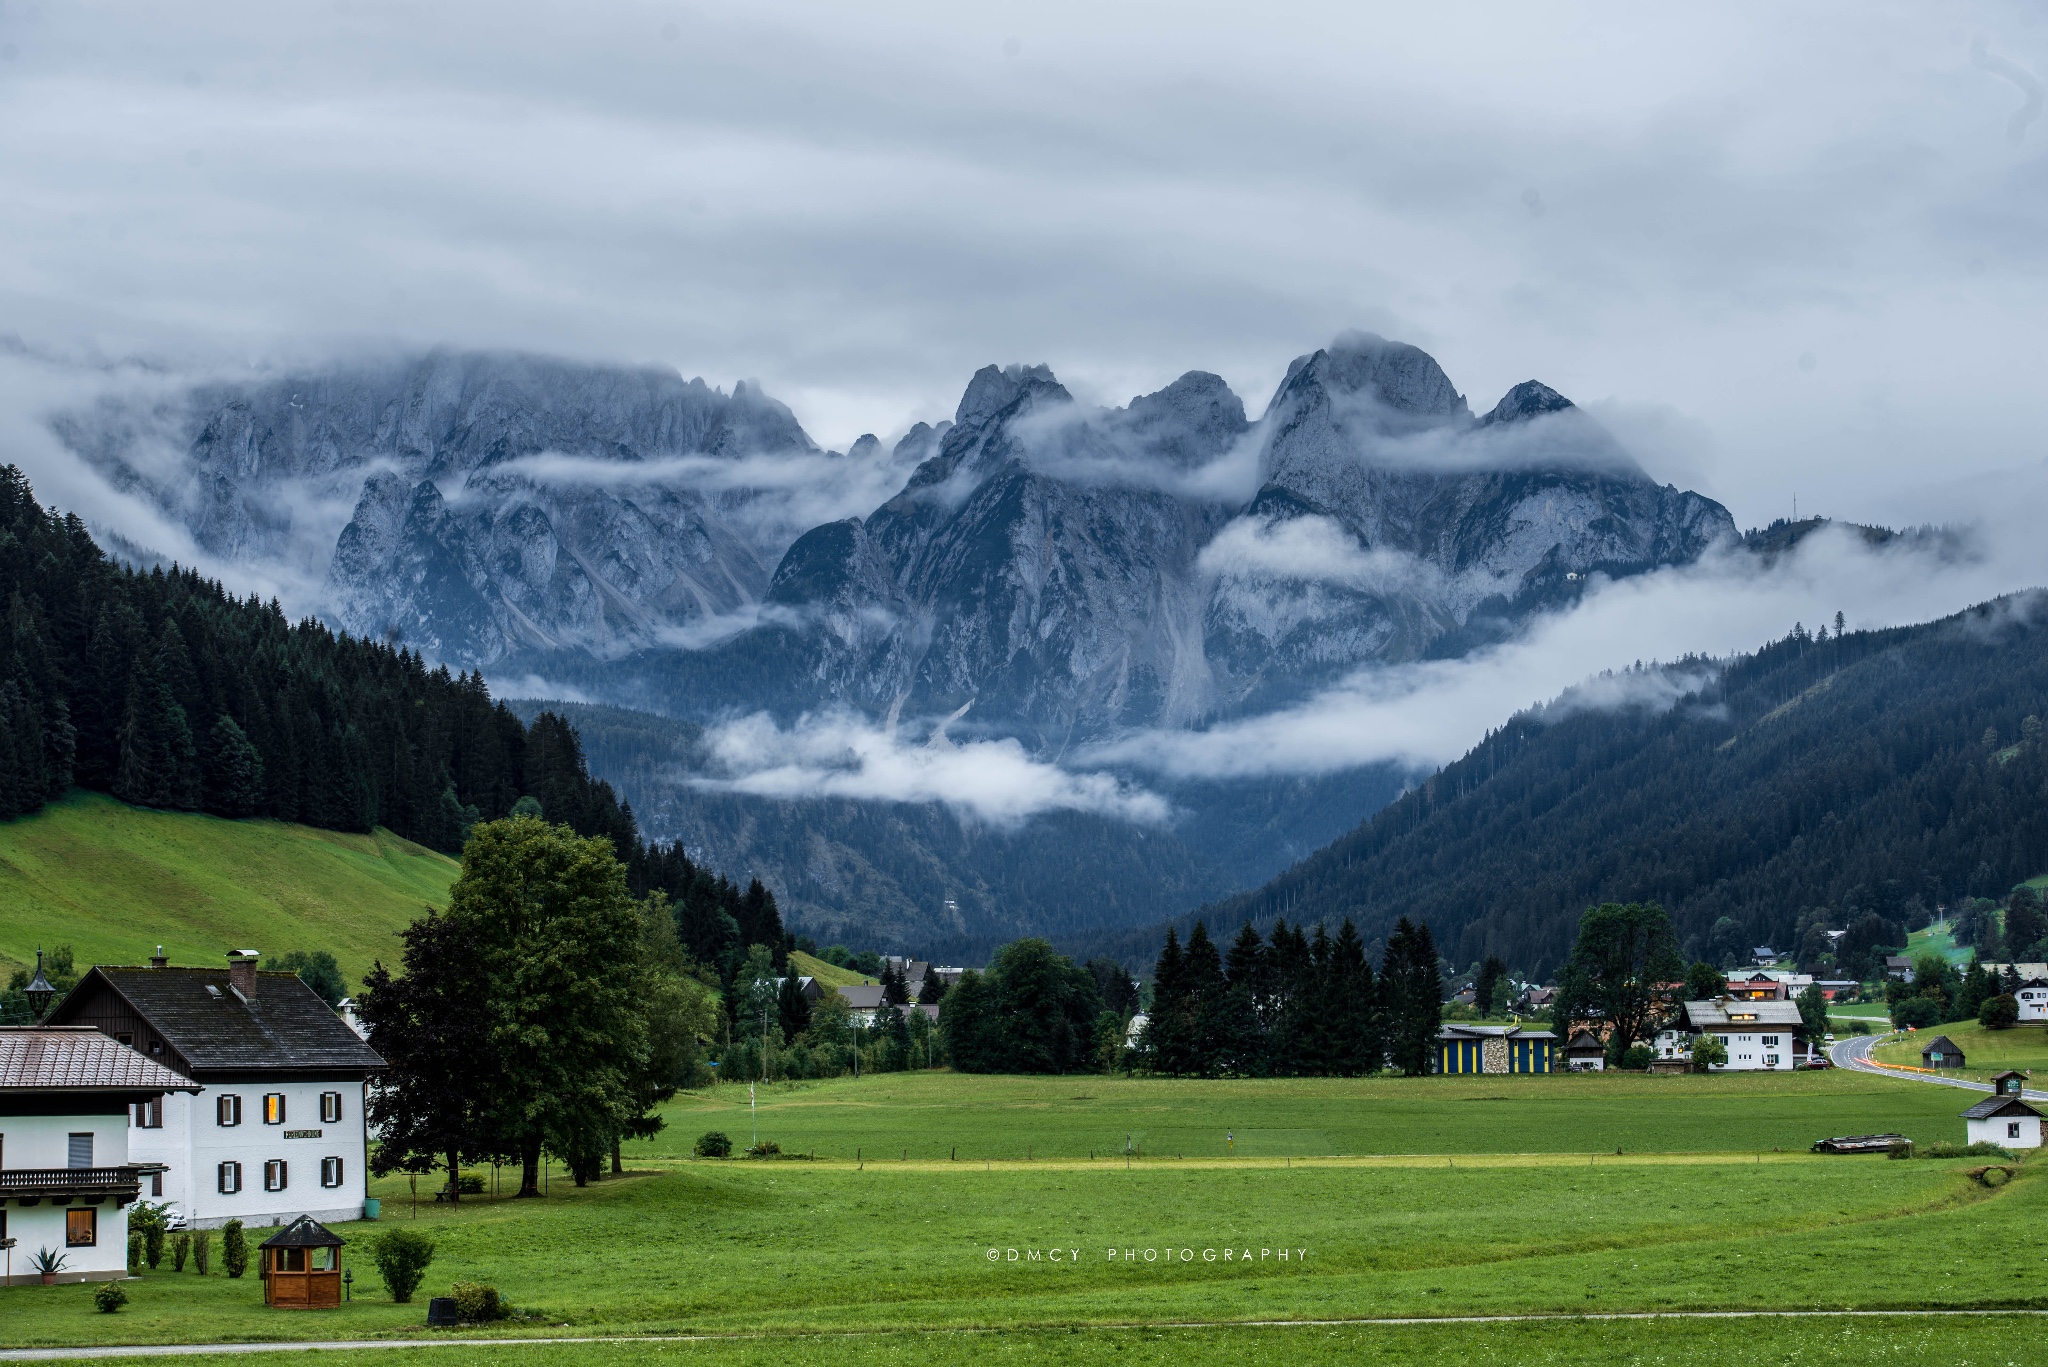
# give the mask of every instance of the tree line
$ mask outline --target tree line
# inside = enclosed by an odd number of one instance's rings
[[[1391,1068],[1409,1076],[1431,1070],[1442,1018],[1442,982],[1431,930],[1401,919],[1388,937],[1377,973],[1352,922],[1346,919],[1333,937],[1318,923],[1312,933],[1278,920],[1268,940],[1247,922],[1224,957],[1197,920],[1184,947],[1171,927],[1155,967],[1151,1010],[1137,1048],[1136,1066],[1168,1076],[1355,1076]]]
[[[743,886],[692,861],[680,846],[642,841],[632,811],[605,782],[591,779],[577,730],[551,711],[525,722],[491,697],[481,673],[453,674],[403,647],[335,633],[316,620],[288,621],[278,602],[238,597],[190,569],[134,569],[107,558],[79,518],[39,507],[24,473],[9,464],[0,474],[0,820],[32,813],[76,784],[142,806],[236,817],[260,816],[355,833],[382,826],[430,848],[458,854],[474,826],[524,810],[613,844],[635,897],[666,894],[685,950],[729,984],[754,944],[785,956],[788,940],[773,895],[756,879]]]
[[[1369,938],[1403,918],[1434,925],[1455,963],[1497,955],[1535,981],[1554,973],[1566,956],[1585,907],[1653,899],[1670,911],[1683,957],[1731,966],[1757,945],[1796,949],[1812,929],[1860,929],[1852,968],[1869,970],[1875,947],[1903,942],[1897,931],[1965,898],[1996,898],[2048,865],[2048,752],[2039,718],[2048,715],[2048,621],[2003,600],[1930,625],[1871,632],[1796,628],[1786,638],[1733,662],[1681,661],[1701,682],[1672,705],[1586,705],[1576,696],[1521,714],[1358,828],[1259,890],[1205,909],[1206,918],[1323,920],[1353,914]],[[1616,693],[1653,697],[1660,681],[1645,668],[1614,679]]]

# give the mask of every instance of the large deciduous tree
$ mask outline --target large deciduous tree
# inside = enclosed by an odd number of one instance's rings
[[[447,918],[475,942],[488,992],[474,1003],[486,1018],[490,1048],[497,1062],[494,1111],[522,1165],[520,1197],[539,1197],[539,1159],[544,1147],[565,1159],[580,1186],[596,1175],[612,1140],[640,1115],[636,1083],[644,1073],[649,1051],[645,1016],[635,993],[642,926],[611,842],[528,817],[516,817],[477,825],[465,850],[462,873],[452,889]]]
[[[1686,970],[1680,957],[1673,928],[1662,906],[1654,902],[1621,904],[1609,902],[1588,909],[1581,918],[1577,941],[1561,975],[1556,1008],[1559,1033],[1566,1038],[1577,1023],[1604,1023],[1609,1027],[1608,1048],[1611,1059],[1618,1060],[1630,1045],[1650,1037],[1667,1016],[1683,987]]]

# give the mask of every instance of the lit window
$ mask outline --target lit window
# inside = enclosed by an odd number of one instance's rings
[[[217,1097],[217,1125],[224,1127],[238,1126],[242,1121],[242,1108],[240,1095],[225,1094]]]
[[[284,1123],[286,1116],[285,1095],[280,1093],[270,1093],[263,1096],[263,1123],[270,1125],[278,1125]]]
[[[320,1116],[323,1123],[331,1124],[341,1121],[342,1097],[340,1092],[322,1092],[320,1096]]]
[[[268,1160],[264,1166],[264,1189],[268,1192],[277,1192],[285,1190],[287,1185],[287,1165],[285,1160]]]
[[[240,1163],[231,1161],[219,1163],[217,1171],[218,1189],[221,1194],[236,1194],[242,1189],[242,1168]]]
[[[338,1155],[322,1158],[321,1169],[321,1186],[328,1188],[340,1187],[343,1182],[343,1161]]]
[[[96,1245],[97,1210],[93,1208],[71,1208],[65,1212],[66,1242],[68,1247],[91,1247]]]

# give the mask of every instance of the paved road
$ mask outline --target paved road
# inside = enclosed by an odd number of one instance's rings
[[[1926,1073],[1905,1072],[1878,1067],[1869,1061],[1869,1055],[1875,1046],[1893,1036],[1888,1035],[1852,1036],[1829,1047],[1828,1056],[1837,1067],[1911,1081],[1915,1081],[1989,1094],[1992,1090],[1990,1084]],[[2027,1089],[2023,1094],[2029,1101],[2048,1101],[2048,1092]]]

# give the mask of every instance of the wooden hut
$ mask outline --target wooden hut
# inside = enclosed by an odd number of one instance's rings
[[[259,1245],[260,1270],[265,1286],[265,1304],[275,1308],[338,1308],[342,1292],[340,1253],[345,1241],[305,1214],[300,1216]]]
[[[1966,1066],[1965,1053],[1947,1035],[1938,1035],[1923,1048],[1923,1065],[1930,1069],[1960,1069]]]

